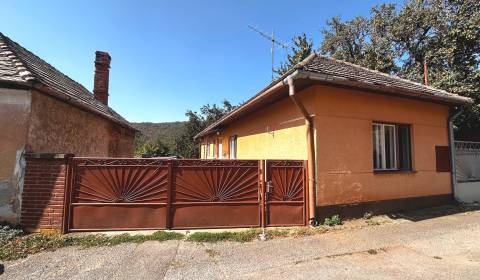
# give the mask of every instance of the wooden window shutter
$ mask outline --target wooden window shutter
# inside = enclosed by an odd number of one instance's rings
[[[450,172],[451,170],[450,146],[437,146],[435,147],[436,157],[436,171],[439,172]]]

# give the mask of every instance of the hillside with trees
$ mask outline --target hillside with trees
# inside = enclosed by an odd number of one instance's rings
[[[132,123],[133,126],[141,132],[136,136],[135,151],[135,155],[140,156],[144,153],[151,153],[156,156],[165,156],[172,155],[176,149],[176,142],[179,137],[184,134],[186,128],[185,126],[185,122],[167,122],[161,123],[144,122],[140,123]],[[157,153],[152,151],[157,150]]]

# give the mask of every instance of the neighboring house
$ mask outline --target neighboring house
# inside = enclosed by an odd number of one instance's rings
[[[383,212],[445,203],[452,198],[452,186],[450,168],[450,135],[449,129],[452,118],[452,108],[472,104],[471,99],[341,61],[317,55],[311,55],[306,59],[239,107],[202,131],[197,137],[201,137],[201,157],[223,159],[308,159],[309,189],[311,194],[309,202],[310,218],[327,216],[336,213],[346,216],[361,215],[367,211]]]
[[[77,156],[122,157],[132,157],[136,130],[123,118],[108,106],[108,88],[110,57],[108,53],[96,51],[94,89],[93,94],[84,87],[63,74],[46,62],[0,33],[0,200],[0,220],[18,220],[20,209],[24,163],[23,156],[26,152],[41,153],[70,153]]]

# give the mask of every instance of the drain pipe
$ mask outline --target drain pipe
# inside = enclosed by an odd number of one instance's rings
[[[453,123],[455,120],[464,110],[462,107],[457,113],[451,116],[449,116],[448,121],[449,142],[450,148],[450,159],[451,169],[451,182],[454,199],[458,201],[457,196],[457,190],[456,169],[456,161],[455,159],[456,155],[454,138]]]
[[[308,185],[308,197],[309,221],[312,226],[318,225],[318,222],[316,218],[315,186],[316,185],[315,178],[315,153],[314,146],[313,125],[313,121],[303,104],[297,98],[295,94],[295,90],[293,76],[297,75],[294,73],[286,78],[283,82],[288,84],[289,90],[289,95],[293,101],[296,106],[304,117],[306,126],[307,153]]]

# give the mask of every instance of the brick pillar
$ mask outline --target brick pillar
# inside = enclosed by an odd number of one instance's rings
[[[62,231],[64,207],[68,161],[74,155],[66,154],[27,154],[22,199],[21,223],[27,231],[31,232],[46,231],[51,230],[58,231]]]

